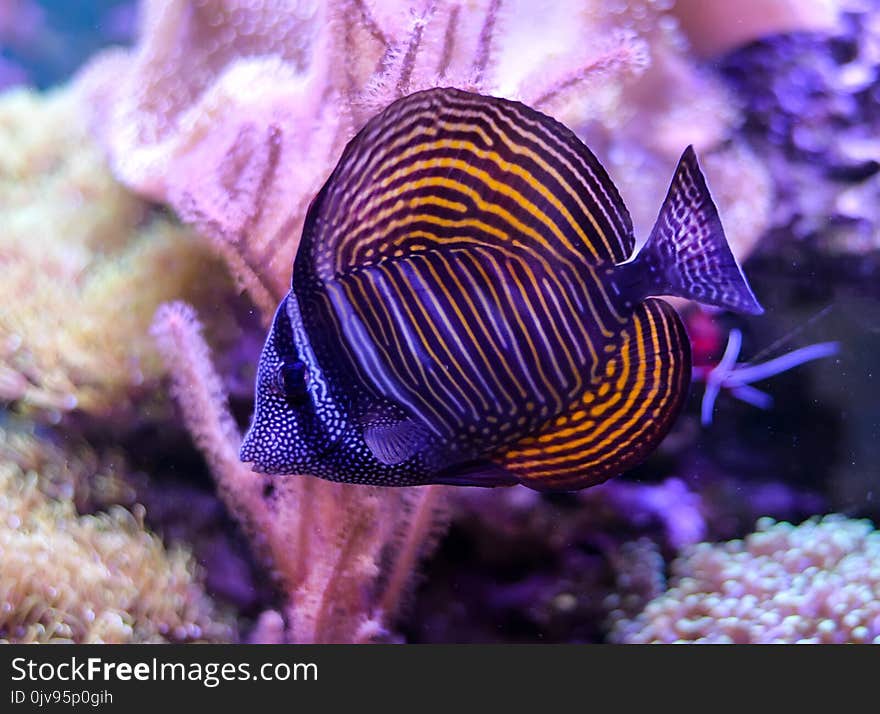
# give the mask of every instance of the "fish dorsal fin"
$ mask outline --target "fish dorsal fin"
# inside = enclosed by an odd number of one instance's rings
[[[310,209],[295,269],[313,270],[319,280],[326,281],[376,263],[421,252],[478,245],[539,254],[544,259],[595,264],[621,262],[631,254],[634,239],[630,217],[614,184],[594,155],[570,130],[555,120],[520,103],[451,89],[439,88],[413,94],[395,102],[370,121],[347,146],[337,166]]]
[[[624,270],[635,270],[637,290],[646,295],[673,295],[747,314],[759,314],[763,312],[729,246],[716,208],[697,160],[693,147],[689,146],[683,153],[654,227],[646,244],[632,263],[620,267]]]
[[[674,309],[664,300],[649,298],[636,307],[630,323],[622,332],[615,351],[608,355],[604,375],[573,401],[564,413],[533,435],[525,438],[493,457],[504,468],[517,476],[522,484],[537,490],[575,490],[598,484],[635,466],[653,451],[672,426],[687,395],[691,371],[690,345],[683,324]]]
[[[415,455],[425,445],[425,430],[410,418],[397,421],[368,421],[363,429],[363,437],[366,444],[375,458],[385,465],[395,465],[399,464]]]

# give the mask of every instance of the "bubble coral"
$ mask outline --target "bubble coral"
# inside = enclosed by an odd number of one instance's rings
[[[68,642],[84,643],[229,642],[236,638],[231,620],[219,612],[202,588],[198,568],[190,553],[178,547],[166,549],[159,538],[144,529],[142,508],[131,512],[119,506],[91,515],[78,515],[71,500],[49,498],[40,487],[40,476],[34,471],[26,472],[10,461],[0,462],[0,553],[4,554],[0,568],[0,642],[31,643]]]
[[[0,204],[4,208],[0,228],[0,265],[3,273],[0,300],[0,400],[16,403],[20,410],[51,418],[75,408],[97,414],[118,413],[155,384],[162,366],[146,329],[159,302],[181,296],[199,303],[214,299],[228,284],[221,265],[191,232],[167,217],[152,215],[145,203],[119,185],[108,170],[101,152],[89,136],[82,114],[82,102],[76,91],[68,89],[42,95],[18,89],[0,97]]]
[[[819,519],[811,519],[797,526],[765,518],[758,521],[757,531],[746,538],[717,545],[703,543],[686,549],[672,564],[671,588],[650,602],[636,618],[619,618],[611,633],[611,640],[628,643],[668,642],[733,643],[880,643],[880,533],[867,521],[832,515]]]

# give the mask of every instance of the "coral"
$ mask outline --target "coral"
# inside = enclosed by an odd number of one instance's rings
[[[678,478],[671,477],[658,484],[643,484],[614,481],[601,491],[593,490],[584,494],[582,501],[591,518],[600,519],[603,514],[625,514],[631,528],[644,528],[656,523],[661,525],[665,541],[672,549],[677,550],[698,542],[705,537],[707,529],[701,497]]]
[[[220,613],[202,589],[198,567],[188,551],[178,548],[166,549],[158,538],[144,529],[142,508],[130,512],[120,507],[91,515],[78,515],[71,501],[49,498],[39,486],[40,475],[4,460],[0,462],[0,552],[4,553],[0,570],[0,642],[36,643],[41,642],[113,643],[152,642],[227,642],[235,639],[235,630],[228,618]]]
[[[610,635],[614,641],[633,643],[660,642],[746,643],[880,643],[880,534],[869,521],[852,520],[836,514],[819,519],[811,519],[797,526],[767,518],[759,520],[756,532],[743,539],[716,545],[704,543],[686,549],[673,563],[670,589],[650,602],[637,617],[619,619]]]
[[[628,476],[639,481],[619,479],[581,492],[544,495],[517,488],[501,490],[460,489],[453,493],[451,529],[428,566],[431,577],[422,584],[404,631],[408,640],[419,642],[605,642],[611,620],[632,619],[643,610],[648,601],[666,592],[666,563],[696,542],[726,540],[752,531],[757,518],[768,515],[797,522],[816,513],[828,512],[827,502],[784,481],[750,481],[742,476],[728,477],[711,469],[704,461],[658,483],[643,482],[669,471],[670,456],[655,455],[649,463]]]
[[[131,49],[105,52],[80,74],[76,88],[90,99],[92,129],[107,152],[115,176],[141,196],[167,205],[212,243],[267,324],[289,284],[291,266],[309,202],[333,168],[347,140],[375,112],[401,95],[442,84],[523,100],[574,127],[610,170],[632,213],[638,238],[647,238],[678,156],[685,145],[696,144],[736,253],[744,258],[764,229],[772,200],[769,180],[761,159],[734,133],[740,115],[728,89],[710,69],[699,67],[688,52],[688,41],[665,0],[639,0],[621,5],[585,0],[576,4],[499,0],[382,3],[369,0],[337,0],[318,4],[285,0],[145,0],[138,43]],[[266,610],[251,637],[254,641],[359,641],[387,637],[416,565],[437,535],[439,489],[388,490],[354,487],[298,477],[274,478],[256,475],[238,462],[239,431],[228,410],[225,384],[217,377],[193,311],[176,303],[160,310],[153,325],[185,422],[211,466],[221,497],[252,539],[254,549],[275,574],[283,600],[280,611]],[[679,481],[658,486],[609,489],[606,506],[592,504],[613,523],[640,521],[635,530],[660,527],[674,548],[702,537],[704,524],[698,502]],[[573,586],[547,599],[546,622],[557,622],[553,613],[571,613]],[[608,560],[617,548],[589,529]],[[682,521],[662,512],[671,502]]]
[[[598,642],[604,635],[602,623],[607,614],[607,599],[615,594],[618,579],[633,576],[630,564],[641,557],[629,543],[645,538],[652,551],[645,556],[649,562],[677,552],[678,548],[697,542],[708,535],[700,497],[675,478],[660,483],[647,485],[616,481],[575,493],[544,495],[524,489],[459,489],[452,495],[453,517],[450,533],[431,562],[431,576],[418,592],[415,614],[406,629],[407,638],[422,642]],[[656,582],[656,588],[642,594],[642,599],[661,593],[663,582],[654,568],[643,567],[649,582]],[[633,613],[641,601],[627,593],[625,604]]]
[[[278,615],[263,615],[253,638],[256,642],[279,638],[282,631],[285,641],[301,643],[328,642],[363,642],[385,637],[409,585],[411,573],[443,528],[442,488],[387,489],[339,484],[300,476],[274,477],[256,474],[239,461],[237,452],[241,437],[228,409],[224,388],[211,363],[209,352],[192,309],[181,302],[162,306],[156,316],[153,331],[172,377],[174,391],[185,421],[212,468],[222,499],[250,536],[256,553],[270,565],[284,598],[284,627],[279,626]]]
[[[695,64],[687,50],[687,40],[671,17],[654,12],[647,15],[640,26],[650,51],[650,65],[635,79],[587,93],[592,106],[569,120],[589,146],[596,152],[614,180],[630,212],[638,245],[647,240],[667,191],[675,164],[684,146],[694,145],[720,213],[728,240],[736,257],[742,261],[751,253],[768,224],[773,198],[773,186],[763,161],[736,133],[740,115],[734,97],[719,77],[707,68]]]
[[[522,100],[580,129],[622,187],[640,236],[647,237],[681,148],[693,142],[702,153],[714,152],[706,166],[723,213],[743,218],[727,224],[736,253],[745,255],[762,229],[769,205],[766,177],[759,163],[741,145],[726,146],[737,115],[720,81],[697,69],[685,53],[686,44],[663,0],[639,0],[622,9],[593,1],[547,4],[510,0],[378,3],[365,0],[339,0],[316,4],[284,0],[258,4],[246,0],[148,0],[143,7],[140,41],[132,51],[111,51],[96,58],[78,82],[92,99],[95,131],[108,150],[115,174],[137,193],[169,204],[186,221],[211,238],[267,322],[288,285],[290,268],[309,202],[332,169],[346,141],[371,115],[397,97],[431,86],[448,85]]]
[[[652,600],[662,595],[666,588],[666,580],[664,574],[664,559],[656,543],[648,538],[644,538],[622,544],[612,559],[612,566],[615,572],[615,589],[603,602],[609,613],[608,621],[612,623],[638,615]]]
[[[680,20],[692,43],[693,49],[702,56],[714,57],[769,35],[785,33],[831,31],[836,29],[842,4],[841,0],[745,0],[733,5],[726,0],[676,0],[673,11]]]
[[[797,238],[814,240],[827,254],[862,253],[876,249],[880,214],[877,209],[880,190],[880,145],[876,138],[880,121],[878,81],[880,74],[880,22],[871,3],[841,2],[845,11],[832,29],[771,36],[731,52],[719,60],[719,68],[743,107],[744,135],[770,169],[777,198],[771,223]]]
[[[96,414],[118,413],[154,386],[162,365],[146,329],[159,302],[183,296],[202,304],[218,302],[229,284],[221,266],[195,236],[169,218],[151,213],[147,205],[116,183],[82,121],[82,97],[68,89],[41,95],[22,90],[6,93],[0,100],[0,202],[3,206],[3,220],[0,226],[0,264],[3,274],[0,319],[0,398],[26,411],[53,418],[74,408]]]
[[[141,480],[128,470],[124,453],[117,449],[100,453],[86,442],[69,433],[64,435],[64,446],[47,434],[39,435],[34,427],[26,422],[14,422],[9,419],[9,423],[0,423],[0,463],[13,464],[23,472],[39,474],[38,487],[48,498],[72,502],[78,513],[92,512],[113,505],[133,506],[137,499],[137,489]]]

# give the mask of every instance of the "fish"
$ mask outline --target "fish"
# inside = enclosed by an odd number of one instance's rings
[[[368,121],[348,144],[334,170],[311,203],[293,265],[291,289],[278,306],[257,367],[254,415],[239,454],[257,472],[390,487],[435,484],[494,487],[521,484],[539,491],[579,490],[625,472],[645,459],[669,431],[684,403],[691,377],[690,343],[678,313],[662,296],[676,296],[746,314],[763,312],[731,250],[693,147],[685,148],[650,236],[636,255],[632,220],[613,181],[589,148],[562,123],[519,102],[439,87],[402,97]]]

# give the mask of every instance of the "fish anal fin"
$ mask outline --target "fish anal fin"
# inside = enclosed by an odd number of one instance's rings
[[[434,484],[465,486],[492,487],[516,485],[519,481],[515,475],[500,465],[488,460],[477,460],[454,466],[440,471],[431,478],[430,482]]]
[[[672,426],[686,398],[691,372],[690,346],[683,324],[674,309],[666,301],[651,298],[638,305],[614,352],[605,366],[605,374],[571,404],[566,411],[534,435],[521,440],[497,456],[499,463],[528,487],[542,491],[576,490],[598,484],[639,464],[653,451]]]
[[[366,444],[375,458],[385,465],[396,465],[414,456],[425,444],[425,429],[411,419],[405,418],[397,421],[374,421],[366,423],[363,429],[363,437]]]

